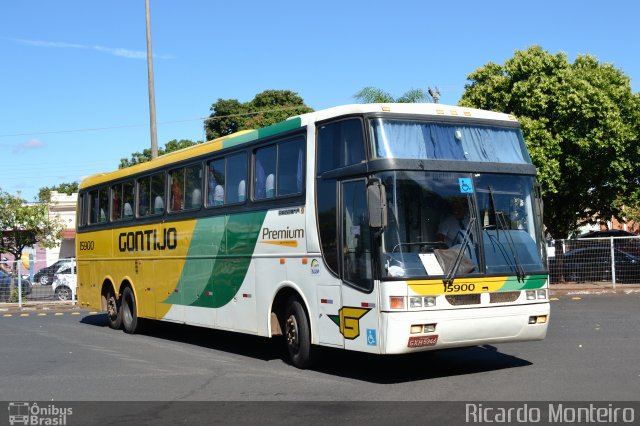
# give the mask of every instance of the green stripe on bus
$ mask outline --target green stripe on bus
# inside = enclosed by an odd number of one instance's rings
[[[236,136],[223,141],[223,148],[228,148],[259,139],[271,136],[292,130],[300,128],[302,123],[301,118],[297,117],[270,126]]]
[[[518,281],[516,277],[508,277],[506,282],[500,290],[501,291],[526,290],[529,289],[536,289],[541,288],[545,283],[548,275],[532,275],[525,278],[524,282]]]
[[[261,228],[267,212],[261,211],[206,218],[198,220],[193,233],[187,257],[177,287],[178,291],[171,294],[163,303],[217,308],[226,305],[238,292],[246,276]]]

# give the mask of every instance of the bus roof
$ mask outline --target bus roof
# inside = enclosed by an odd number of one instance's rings
[[[517,121],[513,115],[470,108],[440,104],[426,103],[419,104],[411,103],[377,103],[373,104],[354,104],[335,107],[292,117],[282,122],[256,130],[243,130],[227,136],[169,153],[161,156],[153,160],[110,172],[96,174],[86,178],[80,183],[80,188],[85,188],[154,169],[163,166],[223,149],[292,130],[312,123],[345,115],[377,113],[412,114],[439,117],[451,117],[470,118],[503,121]]]

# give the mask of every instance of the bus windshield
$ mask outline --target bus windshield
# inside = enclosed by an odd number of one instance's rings
[[[539,236],[540,223],[533,189],[535,180],[528,176],[442,172],[393,171],[379,174],[386,188],[388,215],[388,224],[383,234],[383,277],[394,277],[444,276],[450,271],[454,260],[462,250],[462,260],[457,271],[457,275],[496,274],[518,274],[545,271],[543,260],[544,253]]]
[[[465,125],[411,120],[385,119],[378,118],[370,121],[371,133],[373,140],[373,156],[377,158],[428,159],[474,161],[525,164],[530,164],[531,160],[526,150],[523,138],[519,129],[515,128],[480,125]]]

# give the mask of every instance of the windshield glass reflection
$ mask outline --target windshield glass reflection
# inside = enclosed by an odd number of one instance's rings
[[[500,175],[457,173],[396,171],[383,173],[380,177],[386,188],[389,223],[383,234],[383,277],[396,277],[443,276],[452,271],[456,257],[461,257],[456,268],[456,276],[483,274],[517,274],[544,271],[538,235],[533,194],[533,179],[529,177]]]

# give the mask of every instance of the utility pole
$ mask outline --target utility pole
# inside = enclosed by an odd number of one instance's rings
[[[150,6],[149,4],[150,0],[145,0],[146,16],[146,29],[147,51],[148,77],[149,106],[150,118],[151,151],[151,158],[154,159],[158,157],[158,152],[156,118],[155,103],[154,82],[153,71],[152,48],[151,35],[150,12]]]

